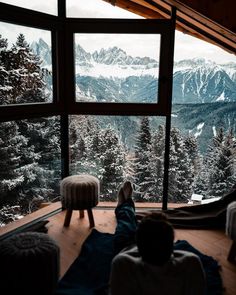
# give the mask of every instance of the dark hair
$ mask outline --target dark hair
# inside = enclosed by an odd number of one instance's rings
[[[166,215],[162,213],[151,213],[143,218],[140,223],[137,230],[136,235],[136,240],[138,249],[141,256],[144,261],[151,264],[158,265],[162,265],[168,261],[173,251],[174,235],[174,230],[172,226],[168,221]]]

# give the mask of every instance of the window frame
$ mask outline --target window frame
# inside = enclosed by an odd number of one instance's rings
[[[115,115],[124,116],[128,115],[139,116],[166,116],[166,135],[164,173],[165,173],[163,187],[163,210],[167,207],[169,153],[169,132],[171,116],[172,87],[173,69],[174,40],[176,17],[176,12],[173,8],[171,19],[116,19],[66,18],[66,0],[58,0],[58,16],[48,14],[3,3],[0,3],[0,21],[51,31],[53,86],[53,101],[50,103],[41,103],[10,105],[0,106],[0,122],[48,116],[61,116],[61,156],[62,178],[69,175],[69,130],[68,121],[69,115]],[[153,104],[133,103],[98,103],[76,102],[75,95],[74,50],[73,33],[122,33],[127,34],[131,33],[138,34],[160,34],[159,80],[158,95],[158,102]]]
[[[68,91],[67,90],[68,99],[68,114],[80,114],[109,115],[154,115],[165,116],[170,113],[171,96],[169,90],[172,85],[172,78],[171,55],[171,38],[173,34],[173,28],[171,20],[135,19],[81,19],[69,18],[66,23],[66,42],[67,46],[66,51],[66,63],[67,65],[66,72]],[[76,102],[75,91],[74,43],[74,35],[75,33],[97,34],[95,33],[110,34],[160,34],[160,41],[159,74],[158,85],[157,102],[151,104],[139,103],[127,103],[95,102]]]
[[[48,116],[59,115],[63,113],[63,96],[64,87],[63,83],[64,77],[63,78],[64,73],[63,68],[64,68],[63,61],[58,57],[63,55],[64,47],[64,29],[62,20],[59,17],[11,5],[3,3],[0,3],[0,22],[3,22],[15,25],[20,25],[32,28],[46,30],[51,32],[52,62],[52,69],[53,75],[52,79],[53,83],[53,96],[52,102],[46,103],[33,103],[9,105],[0,105],[0,122],[3,121],[15,120],[34,117]]]

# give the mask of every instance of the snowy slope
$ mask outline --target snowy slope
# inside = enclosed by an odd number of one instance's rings
[[[78,43],[75,48],[75,60],[76,86],[77,96],[80,100],[103,101],[127,101],[150,102],[155,102],[157,93],[157,84],[159,65],[157,61],[148,57],[137,57],[128,55],[125,51],[117,47],[99,50],[92,53],[86,52]],[[203,58],[196,58],[177,61],[174,65],[173,88],[173,103],[182,103],[180,104],[193,103],[236,102],[236,63],[218,64]],[[32,45],[33,50],[42,58],[42,67],[49,67],[51,64],[51,51],[49,46],[41,38],[38,42],[34,42]]]

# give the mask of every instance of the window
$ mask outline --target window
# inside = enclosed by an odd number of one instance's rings
[[[170,37],[172,33],[172,28],[169,21],[161,20],[113,20],[103,19],[93,20],[87,19],[68,22],[67,44],[73,44],[73,47],[67,45],[67,65],[73,64],[73,69],[68,66],[67,77],[68,81],[74,81],[67,90],[67,94],[71,98],[70,113],[79,112],[82,114],[91,112],[95,112],[99,114],[116,115],[134,114],[165,115],[169,112],[169,88],[171,81],[167,78],[171,73],[171,57],[165,49],[170,47]]]
[[[171,46],[170,36],[173,32],[170,20],[133,19],[129,13],[121,19],[93,18],[68,19],[20,9],[10,5],[0,4],[0,35],[0,119],[0,160],[4,168],[0,177],[0,221],[2,226],[38,209],[43,202],[58,200],[60,178],[70,174],[83,173],[91,173],[101,180],[101,201],[116,201],[117,190],[122,181],[129,179],[135,183],[135,200],[144,203],[158,203],[161,208],[163,192],[165,126],[166,115],[169,109],[168,98],[170,80],[166,78],[170,75],[172,62],[168,52]],[[60,2],[60,15],[64,15],[63,2]],[[67,120],[69,114],[69,127]]]
[[[33,103],[47,103],[52,102],[52,66],[51,43],[51,34],[49,31],[26,27],[25,26],[15,25],[3,22],[0,22],[0,74],[0,105],[24,104]]]
[[[158,82],[159,66],[160,44],[160,34],[149,34],[145,35],[139,34],[75,34],[74,40],[75,73],[76,95],[76,101],[99,102],[130,103],[143,103],[148,104],[153,103],[157,103],[158,95]]]
[[[10,222],[21,218],[25,215],[38,209],[41,203],[45,202],[58,200],[59,190],[59,184],[61,169],[60,140],[60,122],[58,117],[42,117],[42,118],[13,121],[4,122],[0,123],[0,161],[1,165],[0,178],[0,227]]]
[[[124,180],[131,180],[135,185],[135,192],[134,197],[136,202],[162,203],[163,188],[165,133],[165,117],[125,116],[89,116],[75,115],[70,117],[70,174],[89,173],[99,178],[101,185],[101,192],[100,201],[116,201],[118,188]]]
[[[38,2],[40,1],[21,0],[4,0],[0,2],[17,6],[24,8],[31,9],[37,11],[46,13],[54,15],[57,15],[57,0],[44,1]]]
[[[177,32],[175,43],[175,63],[173,81],[172,119],[171,138],[170,165],[169,176],[170,180],[169,193],[168,192],[170,202],[197,204],[211,202],[216,200],[227,194],[236,183],[235,146],[235,133],[236,99],[235,101],[236,86],[234,77],[235,73],[235,57],[212,45],[194,38]],[[192,49],[194,45],[195,50]]]

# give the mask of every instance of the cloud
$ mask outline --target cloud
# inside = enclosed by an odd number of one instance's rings
[[[217,63],[219,63],[236,62],[236,56],[233,54],[231,54],[217,46],[201,40],[199,39],[180,32],[176,31],[175,40],[175,52],[174,57],[176,61],[182,60],[185,59],[199,58],[204,58],[208,60],[211,60]]]
[[[106,2],[99,0],[67,0],[67,16],[70,17],[78,17],[85,18],[83,17],[100,18],[139,18],[141,17],[137,15],[113,5],[110,4]]]
[[[75,43],[80,45],[87,51],[91,53],[97,50],[98,52],[102,48],[106,49],[117,46],[125,51],[129,55],[136,57],[136,56],[143,57],[147,56],[158,60],[159,54],[160,36],[152,34],[75,34]]]
[[[0,35],[8,40],[8,45],[10,48],[14,42],[15,44],[18,35],[20,34],[18,33],[23,33],[25,37],[27,42],[30,44],[34,41],[38,41],[40,37],[41,38],[46,41],[50,47],[51,45],[51,32],[45,30],[32,28],[24,26],[21,26],[13,24],[9,24],[4,22],[0,22]]]
[[[0,2],[25,8],[34,10],[51,14],[56,15],[57,15],[57,0],[39,1],[27,0],[21,1],[23,0],[4,0]]]
[[[120,37],[116,34],[90,34],[89,38],[85,36],[87,34],[80,34],[80,38],[75,39],[88,51],[92,51],[99,50],[102,45],[106,48],[116,46],[120,47],[132,56],[147,56],[158,59],[159,49],[159,41],[158,37],[138,34],[132,36],[128,34]],[[201,58],[212,60],[218,63],[236,62],[236,58],[235,55],[231,54],[216,46],[209,43],[180,32],[176,31],[175,48],[175,53],[174,57],[176,61],[184,59]],[[139,16],[100,0],[67,0],[67,15],[73,17],[86,17],[131,18],[141,18]],[[26,36],[26,40],[30,43],[35,40],[36,42],[41,37],[49,44],[51,43],[50,36],[50,32],[46,31],[8,24],[1,22],[0,25],[0,34],[9,40],[10,45],[16,41],[16,37],[20,31]],[[13,4],[40,11],[55,14],[57,14],[57,0],[44,1],[20,0],[5,0],[4,3]]]

